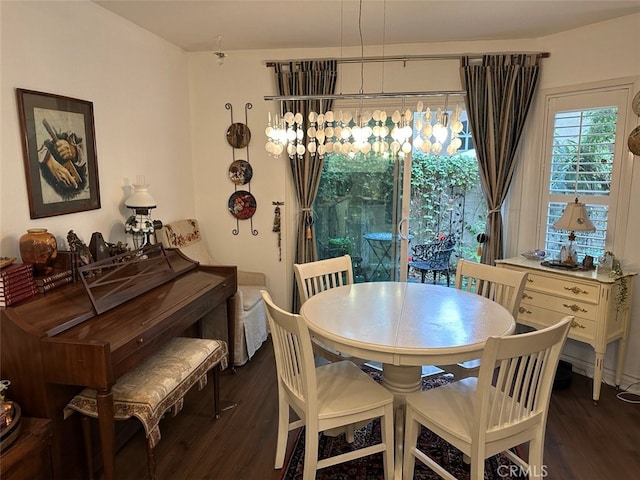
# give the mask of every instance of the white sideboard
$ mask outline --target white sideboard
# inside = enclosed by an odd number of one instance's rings
[[[609,343],[618,340],[615,376],[616,387],[620,385],[628,337],[634,273],[625,273],[618,277],[613,277],[608,274],[598,274],[596,270],[586,271],[567,270],[542,266],[538,260],[528,260],[522,257],[516,257],[495,261],[498,267],[529,272],[517,319],[518,323],[538,329],[554,324],[567,315],[575,315],[568,338],[591,345],[595,352],[595,360],[593,384],[593,401],[598,402],[600,394],[604,357]]]

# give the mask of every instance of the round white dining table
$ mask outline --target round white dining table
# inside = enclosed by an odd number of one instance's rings
[[[359,358],[383,363],[383,382],[393,393],[402,395],[420,389],[422,365],[448,365],[479,358],[488,337],[509,335],[515,331],[515,322],[511,314],[499,304],[479,295],[453,288],[429,284],[398,282],[373,282],[347,285],[327,290],[313,296],[304,303],[300,311],[314,337],[337,350]]]
[[[324,344],[344,353],[362,359],[381,362],[383,366],[383,383],[395,396],[396,450],[395,478],[402,478],[402,466],[404,411],[404,396],[421,388],[422,365],[450,365],[481,357],[485,342],[491,336],[511,335],[515,329],[515,322],[511,314],[499,304],[479,295],[465,291],[436,285],[399,282],[372,282],[341,286],[318,293],[305,302],[300,311],[314,337]]]

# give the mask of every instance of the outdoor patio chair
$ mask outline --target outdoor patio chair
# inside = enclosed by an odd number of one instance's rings
[[[432,272],[433,276],[433,283],[436,283],[437,274],[445,274],[448,286],[450,286],[450,258],[455,247],[455,239],[452,235],[448,235],[426,244],[419,244],[412,247],[413,253],[411,259],[408,263],[408,270],[412,268],[421,273],[421,282],[425,283],[425,277],[427,272]]]

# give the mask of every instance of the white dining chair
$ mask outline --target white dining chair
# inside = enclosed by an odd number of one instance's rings
[[[297,284],[300,294],[302,304],[311,297],[318,293],[335,287],[354,283],[352,263],[350,255],[347,254],[342,256],[299,264],[294,264],[294,270]]]
[[[351,257],[345,254],[344,256],[300,264],[294,264],[294,272],[300,296],[301,304],[303,304],[311,297],[326,290],[345,285],[354,284],[354,278]],[[313,338],[314,349],[315,353],[330,361],[339,361],[347,359],[354,360],[347,355],[321,343],[317,339]]]
[[[386,480],[392,480],[394,469],[393,415],[393,395],[350,361],[342,361],[315,366],[310,335],[305,321],[300,315],[287,312],[275,305],[267,291],[261,291],[266,306],[274,349],[278,382],[278,431],[275,462],[275,468],[279,470],[283,466],[289,431],[305,426],[305,450],[303,480],[314,480],[317,470],[344,462],[382,452]],[[358,423],[371,421],[380,418],[381,428],[381,439],[379,443],[328,458],[318,459],[319,433],[331,429],[337,429]],[[290,421],[290,410],[294,411],[299,419]]]
[[[403,466],[403,480],[413,479],[416,459],[425,464],[442,478],[456,480],[453,476],[416,446],[421,425],[436,434],[470,458],[470,480],[484,480],[485,459],[502,452],[533,479],[545,477],[543,461],[544,441],[548,409],[554,378],[562,348],[567,337],[573,317],[569,315],[556,324],[544,329],[523,334],[489,338],[484,348],[478,377],[471,377],[433,389],[412,393],[406,396],[406,414]],[[528,462],[509,449],[528,442]]]
[[[498,267],[459,259],[457,264],[454,284],[455,288],[478,294],[498,303],[507,309],[516,320],[524,290],[528,273]],[[479,360],[471,360],[454,365],[437,365],[440,369],[453,374],[456,379],[461,379],[469,376],[478,374]]]
[[[455,288],[475,293],[495,301],[504,307],[516,318],[524,289],[528,273],[507,269],[485,264],[459,259],[456,267]]]

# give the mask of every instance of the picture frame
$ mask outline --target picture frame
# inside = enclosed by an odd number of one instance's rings
[[[101,208],[95,137],[93,106],[92,102],[49,93],[40,92],[16,88],[24,157],[24,163],[30,214],[32,219],[48,217],[97,209]]]

